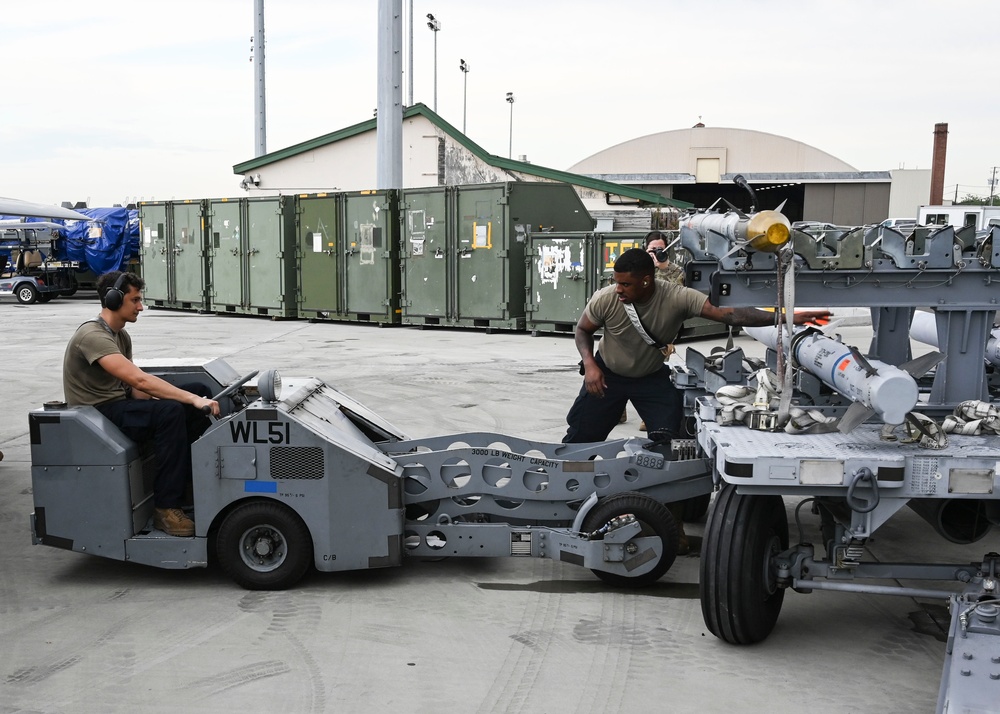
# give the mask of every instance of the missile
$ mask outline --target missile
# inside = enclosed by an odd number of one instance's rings
[[[934,313],[919,311],[915,311],[911,321],[910,332],[910,337],[917,341],[938,348],[936,317]],[[995,328],[987,341],[984,353],[985,360],[1000,369],[1000,328]]]
[[[875,359],[868,360],[857,350],[812,328],[797,328],[786,348],[786,357],[790,354],[798,366],[807,371],[832,389],[854,402],[841,419],[838,429],[846,433],[875,414],[889,425],[901,425],[917,404],[919,393],[915,378],[937,364],[944,357],[937,352],[897,367]],[[749,327],[744,329],[746,333],[777,352],[778,327]]]
[[[760,252],[773,253],[788,242],[791,235],[791,227],[787,218],[782,213],[772,210],[764,210],[748,216],[735,211],[723,213],[695,213],[681,220],[680,227],[682,232],[692,232],[709,246],[711,236],[722,236],[732,248],[748,248]]]

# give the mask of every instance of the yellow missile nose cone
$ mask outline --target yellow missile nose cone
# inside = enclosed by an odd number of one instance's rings
[[[754,214],[747,225],[747,237],[750,248],[762,252],[775,252],[790,239],[791,230],[790,221],[779,211],[767,210]]]

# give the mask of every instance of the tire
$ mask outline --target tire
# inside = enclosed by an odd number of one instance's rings
[[[37,299],[39,303],[48,303],[56,294],[50,293],[39,293],[38,297]]]
[[[29,305],[37,302],[39,293],[36,287],[30,283],[21,283],[16,287],[15,292],[17,299],[20,303]]]
[[[308,529],[297,514],[281,504],[257,501],[241,505],[226,516],[218,533],[216,544],[216,555],[224,572],[243,588],[250,590],[281,590],[294,586],[302,577],[312,563],[312,542]],[[256,554],[254,548],[269,551]]]
[[[584,532],[591,533],[598,530],[615,517],[627,514],[633,514],[641,525],[640,536],[657,536],[661,539],[662,553],[656,565],[649,572],[633,577],[597,570],[592,570],[598,578],[614,586],[633,588],[646,586],[658,580],[671,566],[676,558],[679,534],[677,526],[669,510],[663,504],[644,494],[636,492],[624,492],[603,498],[585,517],[582,528]]]
[[[708,629],[717,637],[732,644],[752,644],[766,639],[775,626],[786,590],[777,586],[771,557],[788,548],[788,523],[783,501],[780,496],[739,495],[733,485],[727,485],[716,497],[706,524],[701,557],[700,594],[703,617]]]
[[[683,521],[692,523],[700,521],[704,517],[708,510],[711,499],[711,493],[707,493],[702,495],[686,499],[680,502],[682,506],[682,517]]]

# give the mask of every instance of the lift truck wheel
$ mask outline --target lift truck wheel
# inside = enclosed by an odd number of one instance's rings
[[[751,644],[764,640],[774,628],[782,605],[785,589],[777,587],[772,557],[788,548],[788,522],[781,496],[739,495],[735,486],[727,485],[716,497],[706,524],[701,556],[700,595],[704,621],[713,634],[731,644]]]
[[[651,497],[637,492],[624,492],[602,498],[584,519],[582,527],[584,532],[591,533],[598,530],[614,518],[627,514],[633,514],[641,525],[640,536],[659,536],[662,546],[662,554],[659,561],[653,569],[635,578],[597,570],[592,571],[597,577],[614,586],[636,588],[651,584],[657,580],[670,568],[676,557],[679,535],[677,526],[669,510],[663,504]]]
[[[216,555],[223,570],[239,585],[250,590],[281,590],[294,586],[306,572],[312,562],[312,542],[307,527],[295,513],[281,504],[264,501],[258,501],[240,505],[225,517],[219,530],[216,545]]]
[[[17,286],[15,293],[18,301],[22,304],[34,304],[38,299],[39,293],[36,287],[30,283],[25,282]]]

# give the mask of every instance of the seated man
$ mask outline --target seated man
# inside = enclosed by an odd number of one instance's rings
[[[142,370],[133,363],[131,338],[123,328],[136,320],[143,308],[141,291],[145,282],[133,273],[114,271],[100,277],[97,289],[103,308],[96,319],[85,322],[77,329],[66,348],[63,367],[64,400],[71,406],[90,405],[95,407],[127,436],[136,441],[153,438],[158,466],[154,487],[154,527],[172,536],[194,536],[194,522],[182,510],[185,489],[192,476],[190,444],[208,427],[205,408],[218,417],[219,404],[206,397],[173,385]],[[199,385],[190,385],[192,389],[204,388]]]

